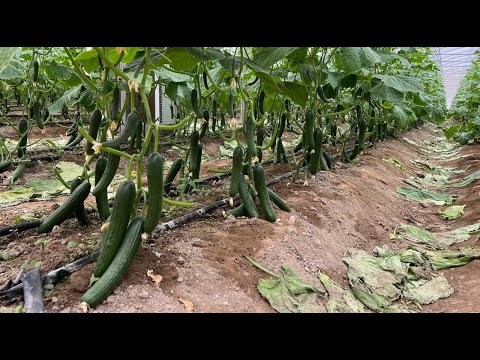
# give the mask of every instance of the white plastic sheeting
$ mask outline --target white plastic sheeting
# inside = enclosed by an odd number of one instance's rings
[[[476,56],[475,51],[480,50],[480,47],[432,47],[434,57],[440,66],[445,87],[447,107],[449,109],[461,82],[471,65],[472,61]]]

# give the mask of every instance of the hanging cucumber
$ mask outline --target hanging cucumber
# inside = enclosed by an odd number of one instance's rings
[[[78,205],[78,206],[74,211],[77,221],[82,225],[90,225],[91,221],[87,213],[86,212],[83,202]],[[78,178],[73,179],[70,185],[70,194],[72,194],[76,188],[82,184],[83,182],[80,178],[76,177]]]
[[[288,98],[284,100],[285,108],[287,112],[290,112],[290,98],[289,100]]]
[[[94,139],[98,138],[97,137],[98,132],[100,128],[102,118],[102,114],[100,110],[96,108],[96,110],[92,112],[90,119],[88,134]],[[93,145],[89,142],[87,140],[87,143],[85,147],[85,151],[87,155],[92,155],[94,152],[92,148]]]
[[[191,100],[192,108],[198,118],[202,118],[202,114],[199,109],[197,94],[197,90],[195,89],[193,89],[191,93]]]
[[[164,180],[164,191],[167,195],[170,191],[170,189],[171,185],[177,174],[179,172],[183,165],[183,159],[180,157],[172,164]]]
[[[265,92],[262,90],[259,95],[258,102],[258,108],[260,115],[263,115],[264,113],[264,108]]]
[[[102,233],[100,248],[100,252],[97,261],[94,273],[94,276],[98,278],[106,271],[116,254],[125,236],[131,213],[134,206],[135,198],[135,186],[133,182],[129,181],[122,182],[116,193],[111,215],[110,215],[108,228]]]
[[[264,136],[265,136],[265,132],[263,127],[261,127],[257,129],[257,135],[256,142],[260,147],[263,146]],[[262,161],[262,157],[263,155],[262,150],[261,148],[257,148],[257,156],[260,162]]]
[[[225,127],[225,115],[222,111],[221,116],[221,122],[220,124],[222,131]]]
[[[323,157],[328,168],[328,170],[330,170],[332,165],[330,156],[329,155],[325,150],[326,149],[322,149],[322,151]]]
[[[206,134],[208,130],[209,126],[209,114],[208,110],[204,110],[203,113],[203,118],[205,121],[202,126],[199,138],[202,139]]]
[[[19,122],[18,128],[19,132],[18,150],[17,153],[18,158],[23,158],[25,155],[26,151],[27,139],[28,123],[26,119],[22,118]]]
[[[115,121],[120,120],[116,118],[118,117],[120,110],[120,90],[118,86],[115,86],[114,90],[113,91],[112,105],[111,112],[111,118]]]
[[[244,154],[243,155],[243,150],[241,146],[237,146],[234,150],[233,155],[232,165],[231,182],[229,193],[229,197],[234,197],[239,191],[240,177],[243,177],[242,172],[242,162]]]
[[[310,109],[306,111],[304,128],[305,138],[305,144],[308,150],[312,149],[315,147],[314,134],[314,116],[313,111]]]
[[[105,142],[102,145],[106,147],[110,147],[119,146],[126,142],[135,132],[137,125],[139,121],[138,115],[134,112],[133,112],[128,115],[125,126],[121,133],[113,139]]]
[[[33,104],[33,116],[39,128],[42,129],[44,128],[43,119],[41,113],[41,106],[40,102],[36,100]]]
[[[209,88],[207,78],[207,74],[205,70],[204,69],[202,76],[203,74],[203,79],[204,85],[207,91]]]
[[[315,146],[315,150],[312,155],[310,152],[311,156],[309,163],[309,170],[312,175],[315,175],[317,172],[320,164],[320,160],[322,156],[323,133],[323,132],[320,128],[316,128],[314,132]]]
[[[331,103],[333,100],[334,99],[330,99],[326,98],[325,94],[324,93],[323,88],[320,84],[317,88],[317,93],[319,97],[323,102],[327,103]]]
[[[154,152],[149,155],[147,163],[148,198],[147,207],[147,214],[144,226],[144,231],[149,234],[154,230],[158,223],[161,215],[163,202],[164,185],[163,184],[163,173],[164,159],[158,152]]]
[[[108,161],[105,170],[103,174],[98,182],[92,192],[93,195],[96,196],[100,195],[103,191],[107,191],[107,189],[114,177],[117,171],[120,161],[120,156],[112,153],[108,153]],[[112,149],[120,150],[119,146],[116,146]]]
[[[280,125],[277,136],[278,139],[281,139],[284,132],[287,117],[285,113],[284,112],[281,116]]]
[[[33,74],[32,79],[35,84],[38,80],[39,72],[39,63],[36,59],[33,64]]]
[[[96,199],[97,208],[99,215],[102,220],[107,220],[110,215],[109,203],[107,189],[105,189],[97,194],[95,197]],[[101,157],[97,162],[95,168],[95,184],[98,184],[107,166],[108,161],[107,158]]]
[[[193,180],[195,180],[199,179],[201,167],[201,161],[202,157],[203,145],[199,144],[197,147],[197,162],[195,166],[195,169],[192,176]]]
[[[67,148],[71,148],[77,146],[84,138],[82,134],[78,133],[74,139],[65,146]],[[72,138],[71,136],[70,140]]]
[[[137,152],[141,152],[142,148],[142,143],[143,137],[142,139],[143,131],[143,123],[139,121],[137,124],[135,132],[135,144],[134,142],[135,148],[139,151]]]
[[[79,185],[69,196],[63,204],[49,215],[42,223],[37,229],[38,234],[49,232],[53,229],[54,226],[60,224],[83,203],[88,196],[89,195],[91,186],[89,182],[86,182]]]
[[[245,133],[248,150],[249,153],[253,158],[256,154],[256,147],[254,139],[254,124],[252,119],[249,115],[246,120],[245,127]]]
[[[124,239],[113,260],[99,280],[82,296],[81,300],[90,306],[95,307],[107,298],[121,282],[127,273],[129,268],[133,261],[141,245],[141,235],[143,232],[144,217],[136,217],[129,226]]]
[[[280,196],[270,189],[267,188],[269,197],[270,197],[271,201],[280,209],[287,212],[291,212],[291,210],[287,204],[285,202]]]
[[[330,129],[331,140],[332,146],[336,146],[336,142],[337,128],[337,124],[334,122],[332,122]]]
[[[8,182],[8,186],[11,187],[12,187],[13,183],[22,177],[25,171],[26,167],[26,161],[24,160],[19,160],[17,166],[15,170],[10,176]]]
[[[231,92],[229,96],[229,113],[231,117],[233,117],[235,116],[234,105],[234,96]]]
[[[240,197],[245,208],[245,210],[248,216],[252,218],[259,218],[259,215],[258,210],[253,199],[252,198],[247,181],[245,180],[244,176],[240,176],[239,183],[239,191]]]
[[[263,166],[260,164],[256,164],[253,169],[253,177],[256,191],[257,191],[261,206],[267,220],[271,222],[276,222],[276,215],[273,209],[268,192],[268,188],[267,188],[265,179],[264,170]]]
[[[283,145],[282,139],[278,137],[276,149],[276,153],[275,164],[278,164],[282,162],[283,159],[284,161],[286,157],[285,152]]]
[[[190,151],[189,168],[189,172],[194,172],[196,167],[198,154],[199,137],[199,133],[196,129],[191,133],[190,146]]]

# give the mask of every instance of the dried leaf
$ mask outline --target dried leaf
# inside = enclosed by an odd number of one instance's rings
[[[187,311],[191,312],[194,311],[194,306],[192,302],[190,301],[179,298],[178,300],[184,305],[187,310]]]
[[[163,279],[164,278],[160,275],[159,274],[157,275],[154,274],[153,270],[149,270],[151,269],[147,270],[147,275],[150,279],[156,283],[160,283]]]

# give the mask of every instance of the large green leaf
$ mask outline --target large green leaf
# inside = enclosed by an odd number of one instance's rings
[[[257,65],[265,70],[267,70],[276,63],[281,60],[285,58],[293,52],[299,48],[295,47],[267,47],[254,54],[254,61]]]
[[[443,218],[447,220],[453,220],[457,219],[463,215],[464,213],[464,209],[466,205],[455,205],[449,207],[443,211],[438,211],[438,214]]]
[[[165,57],[166,57],[171,61],[171,65],[175,70],[180,71],[184,71],[192,69],[198,62],[200,60],[188,52],[186,48],[178,47],[172,47],[167,49],[165,53]],[[168,61],[163,57],[156,62],[153,63],[158,66],[168,63]]]
[[[379,55],[369,47],[343,47],[338,50],[336,54],[336,62],[339,69],[343,70],[347,74],[359,72],[363,69],[367,69],[377,63],[381,62],[381,59]]]
[[[10,80],[20,78],[22,77],[22,72],[10,64],[8,64],[0,73],[0,79],[3,80]]]
[[[281,92],[282,91],[277,84],[277,83],[274,78],[260,67],[254,63],[252,62],[247,62],[247,66],[251,68],[255,73],[256,76],[260,78],[263,82],[272,88],[272,90]]]
[[[96,59],[98,54],[97,53],[95,49],[89,49],[91,50],[86,50],[82,52],[75,57],[75,60],[78,61],[86,60],[94,58]]]
[[[20,49],[20,47],[0,47],[0,73],[8,66],[11,60]]]
[[[401,92],[384,84],[380,83],[371,88],[370,92],[372,99],[379,100],[387,100],[393,103],[398,105],[402,103],[404,99],[404,93]]]
[[[423,85],[420,79],[415,78],[406,76],[394,75],[388,75],[376,74],[375,77],[381,80],[384,84],[401,92],[408,92],[408,91],[416,93],[424,91]]]
[[[401,106],[394,105],[391,111],[394,118],[395,118],[396,122],[396,126],[400,129],[401,129],[405,128],[408,124],[407,119],[408,121],[408,115]]]
[[[480,170],[478,170],[473,173],[467,176],[461,180],[457,182],[453,182],[450,184],[456,187],[463,187],[473,182],[473,181],[480,180]]]
[[[202,61],[213,60],[219,60],[225,58],[225,56],[220,50],[197,47],[189,47],[191,48],[186,48],[187,52],[188,52],[192,55],[198,59]]]
[[[159,79],[164,80],[176,82],[185,82],[189,81],[192,77],[188,75],[181,73],[176,72],[171,70],[164,67],[162,67],[159,69],[154,70],[155,74],[157,75]]]
[[[403,187],[397,187],[396,191],[411,200],[420,201],[418,202],[427,201],[431,202],[434,204],[439,206],[447,204],[451,204],[454,200],[454,199],[451,195],[434,193],[426,190],[422,190],[418,189]]]
[[[47,66],[47,71],[51,72],[51,75],[56,78],[60,80],[67,80],[71,78],[72,74],[72,72],[70,68],[66,66],[58,64],[54,61]]]
[[[57,114],[61,113],[62,109],[65,104],[69,105],[79,98],[81,89],[81,85],[79,85],[66,91],[61,97],[51,104],[49,105],[48,109],[50,114]]]
[[[294,102],[303,107],[305,107],[308,99],[308,92],[304,85],[296,82],[285,81],[277,83],[279,88],[283,91],[282,92],[292,99]]]

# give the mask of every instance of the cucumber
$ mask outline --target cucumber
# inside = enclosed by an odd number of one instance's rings
[[[108,197],[107,189],[106,189],[98,193],[99,194],[95,196],[96,200],[97,208],[99,215],[102,220],[107,220],[110,215],[110,211]],[[98,184],[107,166],[108,161],[107,158],[101,157],[97,162],[95,168],[95,184]]]
[[[191,100],[192,108],[198,118],[202,118],[202,114],[199,109],[197,94],[197,90],[195,89],[193,89],[191,93]]]
[[[264,136],[265,136],[265,132],[263,127],[261,127],[257,129],[257,135],[256,142],[260,147],[263,146]],[[262,161],[262,157],[263,155],[262,150],[261,148],[257,148],[257,156],[260,162]]]
[[[319,160],[320,160],[320,167],[322,171],[329,171],[330,169],[330,165],[329,167],[328,163],[325,158],[323,149],[322,148],[322,153]]]
[[[94,139],[96,139],[101,123],[102,118],[102,114],[100,110],[96,109],[91,115],[90,119],[89,130],[89,135]],[[93,154],[94,152],[92,148],[93,145],[89,142],[88,141],[85,147],[86,154],[89,155]]]
[[[117,171],[120,161],[120,156],[108,152],[108,160],[107,165],[104,172],[102,176],[91,193],[95,196],[100,195],[103,191],[107,191],[107,188],[113,179]],[[114,149],[119,150],[118,146],[114,147]]]
[[[134,134],[137,127],[138,120],[139,122],[138,115],[134,112],[133,112],[128,115],[125,126],[121,133],[118,136],[111,140],[103,143],[103,146],[108,147],[120,146],[121,145],[127,141],[129,137],[130,137]]]
[[[15,181],[21,178],[26,168],[26,161],[20,160],[18,163],[16,168],[14,172],[10,175],[9,182],[9,187],[11,187]]]
[[[112,210],[109,221],[109,226],[103,233],[101,238],[100,251],[95,268],[94,275],[97,278],[103,275],[111,263],[115,256],[125,236],[129,220],[135,201],[135,186],[133,182],[129,181],[122,182],[116,193]]]
[[[89,195],[91,186],[89,182],[86,182],[79,185],[69,196],[63,204],[49,215],[42,223],[37,229],[38,234],[49,232],[53,229],[54,226],[60,224],[83,203],[88,196]]]
[[[221,121],[220,126],[221,124],[221,129],[224,129],[225,127],[225,115],[222,111],[221,116]]]
[[[332,165],[331,163],[331,159],[328,153],[323,149],[322,150],[322,154],[326,164],[329,170],[330,170]]]
[[[193,180],[195,180],[199,179],[201,165],[202,153],[203,149],[203,145],[199,144],[197,147],[197,162],[195,166],[195,169],[192,176]]]
[[[351,163],[351,160],[346,150],[345,146],[343,146],[342,151],[341,158],[344,162],[349,163]]]
[[[316,128],[314,132],[315,143],[315,147],[314,152],[311,156],[309,164],[309,170],[312,175],[314,175],[317,173],[320,163],[320,159],[322,156],[323,133],[323,132],[320,128]]]
[[[317,93],[321,100],[326,103],[331,103],[333,99],[327,99],[324,93],[323,88],[320,84],[317,88]]]
[[[265,92],[262,90],[259,95],[258,104],[259,113],[262,115],[264,114],[264,108]]]
[[[253,169],[253,177],[256,191],[257,191],[261,206],[267,220],[271,222],[276,222],[276,215],[273,209],[268,192],[268,188],[267,188],[265,179],[264,170],[263,166],[260,164],[256,164]]]
[[[80,134],[77,134],[75,138],[64,147],[68,148],[74,147],[76,146],[84,139],[83,135],[79,133]],[[72,137],[70,139],[74,136],[72,134]]]
[[[230,93],[229,98],[229,113],[231,117],[234,117],[235,113],[234,108],[234,97],[232,93]]]
[[[255,218],[259,218],[259,214],[257,208],[249,190],[249,187],[247,182],[244,177],[245,176],[240,176],[239,181],[239,191],[240,197],[245,208],[246,214],[250,217]]]
[[[33,74],[32,79],[35,84],[38,80],[39,70],[39,63],[36,59],[33,64]]]
[[[141,245],[141,235],[143,232],[144,217],[136,217],[131,223],[126,232],[125,238],[122,243],[118,251],[110,265],[100,279],[82,296],[81,300],[90,306],[95,307],[108,297],[121,282],[127,273]]]
[[[276,153],[275,164],[278,164],[282,162],[282,158],[283,160],[286,156],[285,155],[285,151],[283,145],[282,139],[278,137],[276,149]]]
[[[177,174],[179,172],[183,165],[183,159],[180,157],[172,164],[164,180],[164,191],[167,195],[170,191],[170,189],[171,185]]]
[[[147,207],[147,214],[144,226],[144,231],[149,234],[154,230],[158,223],[161,215],[162,210],[164,189],[163,182],[163,173],[164,159],[158,152],[154,152],[149,155],[147,163],[148,198]]]
[[[280,196],[270,189],[267,188],[268,194],[270,198],[275,204],[278,208],[282,210],[287,212],[291,212],[291,210],[289,207]]]
[[[290,112],[290,99],[285,99],[284,101],[285,107],[287,112]]]
[[[248,150],[249,153],[252,157],[256,155],[256,147],[254,139],[254,124],[251,116],[248,116],[246,120],[245,127],[245,134]]]
[[[40,102],[36,100],[33,104],[33,112],[34,118],[39,128],[42,129],[44,128],[43,119],[41,113],[41,106]]]
[[[87,213],[86,212],[83,202],[78,205],[78,206],[74,211],[77,221],[82,225],[90,225],[91,221]],[[73,179],[70,185],[70,194],[72,194],[77,187],[83,183],[81,179],[77,177],[77,178]]]
[[[26,152],[27,139],[28,123],[26,119],[22,118],[19,122],[18,128],[19,132],[18,150],[17,153],[18,158],[23,158]]]
[[[331,125],[330,130],[331,140],[332,146],[336,146],[336,139],[337,129],[337,125],[334,121]]]
[[[112,106],[111,115],[112,119],[116,121],[119,113],[120,107],[120,90],[118,86],[115,86],[113,93]]]
[[[203,74],[203,79],[204,85],[207,91],[209,88],[207,78],[207,74],[205,70],[204,69],[202,76]]]
[[[246,212],[244,204],[242,203],[241,205],[233,209],[226,211],[225,215],[228,217],[229,216],[239,217],[247,215],[246,214]]]
[[[205,136],[208,130],[209,126],[209,112],[206,110],[204,110],[203,113],[203,118],[205,121],[202,126],[201,131],[199,137],[201,139]]]
[[[136,130],[134,136],[135,136],[134,145],[136,149],[140,152],[142,148],[142,141],[143,127],[143,123],[139,121],[136,126]]]
[[[196,129],[191,133],[190,146],[190,151],[189,168],[189,172],[195,172],[195,168],[197,163],[199,139],[199,133]]]
[[[281,139],[282,135],[283,135],[287,118],[287,117],[285,113],[284,112],[281,116],[280,124],[277,137],[279,139]]]
[[[100,55],[97,55],[97,59],[99,66],[101,70],[104,70],[104,66],[103,61]]]
[[[295,147],[294,149],[294,153],[298,152],[299,150],[303,148],[303,141],[300,141]]]
[[[2,161],[4,162],[0,162],[0,173],[8,169],[11,165],[12,164],[11,161]]]
[[[308,150],[313,149],[315,146],[314,133],[314,116],[313,111],[310,109],[306,111],[304,128],[305,138],[305,144]]]
[[[240,178],[243,177],[242,172],[242,162],[244,154],[243,155],[243,150],[241,146],[237,146],[234,150],[233,155],[232,168],[231,179],[231,183],[229,192],[229,196],[232,197],[236,195],[239,192]]]

